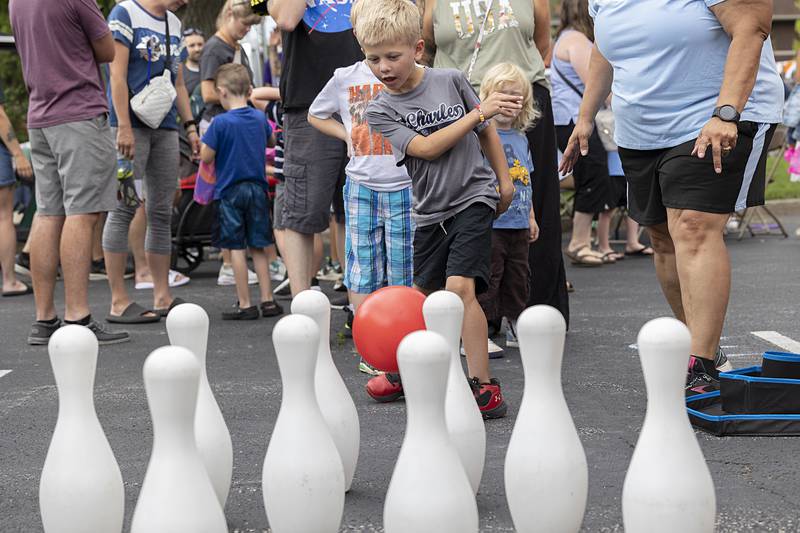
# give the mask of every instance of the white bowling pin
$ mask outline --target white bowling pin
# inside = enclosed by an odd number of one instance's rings
[[[145,361],[143,371],[145,388],[153,426],[153,449],[132,519],[131,533],[171,533],[179,531],[198,533],[224,533],[228,531],[224,515],[196,444],[194,425],[201,369],[196,356],[186,348],[175,346],[166,346],[154,350]]]
[[[446,393],[445,408],[447,427],[449,433],[470,481],[474,494],[478,491],[484,466],[486,442],[485,426],[471,388],[466,378],[461,364],[460,347],[464,308],[461,300],[455,293],[448,291],[437,291],[428,296],[423,304],[423,313],[427,329],[442,335],[450,347],[450,362]]]
[[[197,358],[201,369],[197,406],[195,417],[195,435],[197,446],[212,482],[221,507],[224,509],[231,483],[233,456],[231,437],[221,411],[215,399],[208,380],[206,369],[206,361],[209,318],[203,308],[195,304],[187,303],[176,306],[169,313],[165,322],[170,342],[173,346],[182,346],[193,352]]]
[[[477,532],[479,527],[477,507],[473,491],[456,449],[447,430],[445,415],[445,397],[452,349],[440,334],[430,331],[416,331],[405,337],[398,347],[398,364],[404,387],[407,415],[405,436],[389,486],[384,507],[384,525],[386,533],[414,533],[418,532],[457,533]]]
[[[525,379],[525,387],[512,434],[507,450],[504,471],[506,495],[515,528],[521,533],[536,532],[561,533],[576,532],[580,530],[586,506],[588,487],[588,470],[586,456],[564,397],[561,380],[561,372],[566,326],[563,316],[554,308],[544,305],[536,305],[524,311],[516,322]]]
[[[282,318],[274,327],[272,336],[282,380],[282,401],[265,457],[262,478],[262,489],[265,507],[271,531],[275,533],[333,533],[339,530],[344,507],[345,479],[341,458],[318,405],[314,385],[314,378],[319,342],[319,328],[311,318],[296,313]]]
[[[96,414],[93,395],[94,382],[99,345],[95,336],[86,326],[67,325],[55,332],[49,340],[48,350],[58,392],[59,408],[54,432],[42,471],[39,489],[39,499],[42,522],[46,533],[66,533],[121,532],[124,512],[124,488],[120,470]]]
[[[627,533],[659,533],[664,532],[705,533],[714,531],[716,507],[714,484],[686,412],[684,388],[687,364],[690,353],[691,337],[688,328],[677,319],[664,317],[652,320],[642,327],[637,340],[647,393],[647,407],[643,425],[625,479],[622,496],[623,523]]]
[[[322,414],[328,426],[341,458],[344,469],[346,491],[350,490],[358,459],[360,442],[360,429],[358,415],[354,402],[340,374],[333,361],[330,349],[330,300],[320,291],[307,290],[300,293],[293,300],[291,306],[292,313],[305,315],[313,319],[317,324],[320,334],[315,376],[315,386],[317,398]]]

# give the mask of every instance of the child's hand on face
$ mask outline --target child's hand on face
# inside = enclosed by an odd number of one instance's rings
[[[499,92],[492,92],[485,100],[481,102],[481,110],[485,118],[489,119],[499,114],[513,118],[522,108],[522,103],[523,97],[519,96],[511,95]]]

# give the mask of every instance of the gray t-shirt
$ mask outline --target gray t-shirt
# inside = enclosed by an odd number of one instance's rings
[[[236,50],[214,34],[204,45],[200,63],[200,68],[201,82],[207,80],[213,80],[219,67],[229,63],[233,63],[236,55]],[[205,110],[202,118],[209,121],[219,114],[224,112],[224,108],[219,104],[214,104],[205,106]],[[246,54],[242,50],[239,62],[247,68],[252,84],[253,80],[253,74]]]
[[[473,132],[465,136],[451,149],[435,160],[429,161],[407,155],[406,150],[412,139],[418,135],[427,136],[453,123],[470,111],[479,103],[479,98],[462,72],[454,69],[425,69],[423,79],[417,87],[405,94],[393,94],[383,91],[370,102],[367,109],[368,124],[391,142],[398,164],[405,164],[411,178],[415,221],[418,226],[436,224],[462,211],[474,203],[481,202],[495,210],[499,197],[494,173],[484,160],[477,134],[489,124],[484,123],[477,126]]]

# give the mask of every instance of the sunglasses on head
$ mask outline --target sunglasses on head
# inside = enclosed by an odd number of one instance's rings
[[[183,37],[187,37],[195,35],[197,35],[204,38],[205,37],[204,33],[200,30],[195,28],[186,28],[182,33]]]

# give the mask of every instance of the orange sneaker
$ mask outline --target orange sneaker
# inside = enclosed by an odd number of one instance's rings
[[[382,403],[395,401],[403,396],[403,390],[400,375],[393,373],[384,373],[370,379],[366,385],[366,390],[369,396],[375,400]]]

